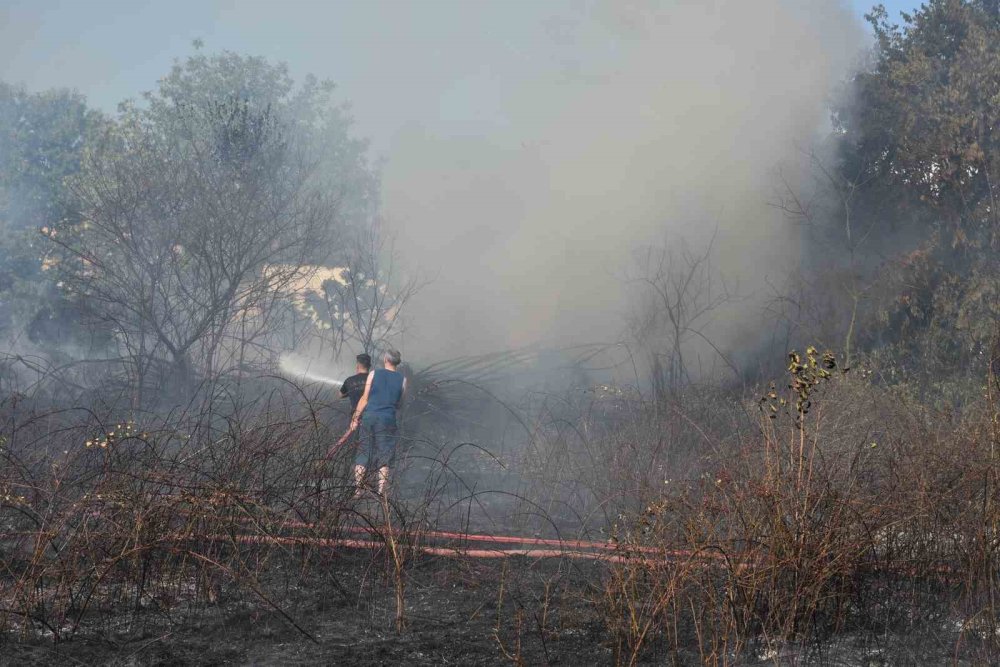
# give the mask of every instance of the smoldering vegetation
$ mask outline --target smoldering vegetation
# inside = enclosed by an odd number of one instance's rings
[[[683,94],[646,97],[665,34],[732,30],[732,19],[684,5],[674,14],[648,5],[581,18],[562,34],[573,49],[614,38],[621,50],[595,88],[571,86],[570,101],[593,102],[587,122],[535,128],[553,141],[545,188],[514,192],[531,215],[503,226],[504,206],[490,207],[480,225],[508,238],[488,251],[510,259],[506,272],[472,252],[455,229],[487,181],[464,184],[430,227],[422,212],[383,222],[380,202],[433,184],[392,165],[385,185],[330,86],[259,58],[198,52],[177,64],[153,92],[107,116],[74,93],[0,86],[0,335],[0,643],[17,662],[441,664],[756,664],[993,664],[1000,655],[996,609],[1000,360],[996,218],[992,182],[1000,152],[993,137],[1000,84],[1000,15],[994,2],[934,0],[898,27],[877,9],[870,18],[876,41],[871,53],[845,74],[829,33],[803,47],[817,18],[789,3],[773,3],[780,27],[826,81],[798,108],[769,120],[761,141],[783,136],[799,146],[746,158],[741,136],[726,179],[700,177],[708,162],[655,168],[672,138],[659,121],[622,126],[622,113],[646,103],[655,118],[684,107]],[[350,373],[356,352],[402,347],[410,386],[389,495],[355,492],[352,449],[334,446],[348,425],[347,404],[332,385]],[[593,188],[600,155],[624,183],[607,185],[605,208],[543,194]],[[682,212],[708,208],[713,194],[760,214],[716,219],[694,234]],[[715,114],[775,93],[729,87]],[[679,203],[657,188],[681,174],[688,199]],[[713,68],[695,62],[690,73],[693,100]],[[611,211],[630,220],[606,235],[591,236]],[[574,280],[604,258],[610,268],[603,281]],[[544,239],[578,234],[557,261]],[[637,150],[636,169],[658,175],[638,185],[624,165]],[[519,157],[491,174],[517,185]],[[539,104],[555,115],[565,100],[549,90]],[[435,250],[414,243],[435,236],[453,239]],[[593,144],[578,139],[591,124],[601,131]],[[472,181],[481,145],[463,170]],[[435,160],[459,159],[445,145]]]

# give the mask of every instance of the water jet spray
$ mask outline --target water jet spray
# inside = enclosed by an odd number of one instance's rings
[[[311,370],[312,362],[290,354],[282,353],[279,358],[279,368],[284,374],[297,381],[314,382],[322,383],[339,388],[344,382]]]

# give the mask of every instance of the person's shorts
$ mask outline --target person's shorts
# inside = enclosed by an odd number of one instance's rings
[[[360,427],[360,440],[355,465],[371,468],[391,465],[395,455],[397,440],[397,427],[395,419],[389,419],[379,417],[363,418]]]

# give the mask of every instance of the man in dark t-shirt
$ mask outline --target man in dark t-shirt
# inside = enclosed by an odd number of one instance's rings
[[[343,382],[340,388],[340,398],[348,398],[351,406],[351,412],[352,418],[359,402],[364,394],[371,365],[371,358],[366,352],[356,356],[356,374],[349,377]],[[329,459],[347,443],[353,434],[355,434],[355,443],[357,438],[356,433],[357,429],[352,424],[351,428],[335,443],[329,449],[325,458]]]
[[[349,377],[344,381],[340,389],[340,395],[349,399],[351,406],[351,414],[353,415],[362,396],[363,396],[367,379],[371,366],[371,358],[367,353],[363,353],[356,356],[356,374]]]

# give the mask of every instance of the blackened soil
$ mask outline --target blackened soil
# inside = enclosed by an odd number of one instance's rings
[[[220,600],[213,604],[192,600],[169,609],[158,604],[133,614],[107,612],[89,619],[73,637],[55,642],[50,636],[8,637],[0,647],[1,664],[22,665],[388,665],[613,664],[612,649],[602,643],[605,636],[592,601],[593,564],[555,560],[481,560],[422,557],[411,562],[406,579],[405,599],[406,627],[400,632],[396,630],[393,570],[385,552],[345,552],[291,573],[277,564],[268,569],[265,593],[274,605],[235,582],[224,582]]]
[[[188,599],[150,595],[140,611],[94,610],[86,616],[79,630],[56,641],[44,628],[29,628],[0,637],[0,665],[115,665],[134,667],[150,665],[539,665],[611,665],[617,660],[602,618],[599,586],[605,565],[589,561],[509,559],[501,560],[415,556],[407,565],[405,580],[405,629],[397,632],[394,569],[386,551],[326,551],[303,561],[301,553],[286,552],[286,562],[271,560],[259,571],[267,573],[251,581],[222,580],[210,586],[220,597],[192,593]],[[936,632],[873,635],[846,634],[806,648],[789,644],[748,646],[741,656],[720,656],[737,665],[965,665],[996,664],[994,639],[976,632],[958,634],[941,625]],[[642,664],[698,665],[703,661],[695,646],[685,652],[654,644],[642,655]]]

